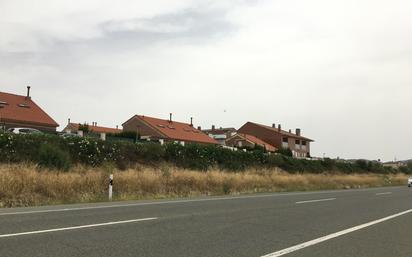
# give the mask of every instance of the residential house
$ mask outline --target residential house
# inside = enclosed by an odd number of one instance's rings
[[[172,114],[170,114],[169,120],[160,119],[146,116],[142,115],[136,115],[132,117],[123,124],[123,131],[131,131],[136,132],[144,139],[154,140],[158,140],[162,143],[163,142],[179,142],[183,144],[188,143],[213,144],[218,144],[218,142],[201,131],[193,126],[192,119],[190,124],[186,123],[179,122],[172,120]]]
[[[294,157],[300,158],[304,158],[310,156],[310,144],[314,140],[301,136],[301,129],[296,129],[294,134],[291,130],[288,131],[282,130],[280,123],[277,128],[274,123],[272,126],[261,125],[257,123],[247,122],[238,131],[239,134],[245,134],[252,135],[273,146],[278,149],[283,148],[287,148],[291,150]]]
[[[390,162],[386,162],[382,164],[385,167],[389,167],[394,169],[398,169],[402,167],[407,167],[407,162],[401,161],[392,161]]]
[[[37,129],[43,132],[56,132],[56,128],[60,125],[52,118],[40,107],[35,103],[30,95],[30,88],[28,85],[26,96],[22,95],[11,94],[11,93],[0,92],[0,127],[4,129],[24,127],[25,128],[32,128]]]
[[[231,147],[244,148],[253,148],[257,146],[263,147],[266,151],[270,152],[274,152],[278,149],[277,148],[252,135],[238,133],[232,136],[226,140],[226,145]]]
[[[225,145],[227,139],[235,135],[236,133],[236,129],[234,128],[225,128],[219,127],[221,128],[215,129],[217,128],[213,125],[211,129],[201,130],[205,133],[220,143],[218,144]]]
[[[116,128],[112,128],[99,126],[98,127],[97,122],[92,122],[92,125],[87,125],[88,127],[88,131],[92,133],[99,134],[105,133],[106,134],[115,134],[120,133],[123,131],[117,127]],[[77,123],[71,123],[69,118],[67,126],[63,129],[63,132],[68,133],[78,133],[78,132],[83,124]]]

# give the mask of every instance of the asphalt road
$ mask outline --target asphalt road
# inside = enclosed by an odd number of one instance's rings
[[[263,194],[243,196],[192,199],[188,200],[123,202],[30,208],[0,209],[0,257],[86,256],[91,257],[117,256],[170,257],[231,257],[291,256],[324,257],[330,256],[343,257],[403,257],[412,256],[412,190],[405,186],[360,190],[330,191],[275,194]]]

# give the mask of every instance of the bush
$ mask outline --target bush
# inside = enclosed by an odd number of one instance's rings
[[[39,152],[38,159],[38,163],[40,166],[52,169],[54,168],[65,171],[69,170],[71,166],[71,162],[69,154],[55,146],[49,144],[45,144],[40,147]]]
[[[81,164],[91,166],[100,166],[114,163],[119,169],[125,169],[137,163],[143,163],[151,165],[159,165],[166,162],[176,165],[177,167],[205,171],[212,168],[219,168],[223,170],[238,172],[248,168],[269,168],[278,167],[291,173],[303,172],[318,173],[333,171],[343,172],[348,174],[372,172],[386,174],[394,171],[389,168],[385,168],[378,162],[359,160],[354,163],[334,160],[326,158],[322,160],[309,160],[292,158],[286,149],[277,154],[269,154],[264,149],[257,147],[246,152],[242,150],[234,151],[213,145],[187,144],[183,146],[177,143],[170,143],[163,145],[151,142],[145,142],[135,143],[127,141],[102,141],[96,138],[80,137],[63,138],[55,135],[20,135],[0,133],[0,162],[35,162],[43,166],[64,169],[72,164]],[[401,172],[412,173],[412,163],[408,167],[402,168]]]
[[[292,151],[288,148],[281,148],[277,150],[276,153],[284,155],[290,157],[294,156],[293,155]]]

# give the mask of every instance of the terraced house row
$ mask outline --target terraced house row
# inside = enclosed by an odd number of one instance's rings
[[[143,115],[135,115],[122,124],[123,129],[98,126],[96,122],[92,122],[91,125],[71,122],[70,118],[67,124],[61,133],[83,136],[87,133],[100,134],[102,139],[106,140],[106,134],[114,134],[124,132],[133,132],[138,134],[141,139],[163,143],[168,142],[177,142],[182,144],[191,143],[220,145],[224,147],[247,149],[257,146],[263,147],[267,152],[275,152],[280,149],[285,148],[290,149],[294,157],[299,158],[305,158],[310,157],[310,144],[314,141],[302,135],[301,129],[297,128],[294,132],[283,130],[280,124],[276,125],[268,126],[252,122],[246,122],[243,126],[238,129],[232,127],[228,128],[217,128],[213,125],[211,129],[202,130],[201,127],[195,127],[193,123],[193,118],[190,118],[190,123],[174,121],[171,113],[168,119],[163,119],[151,117]],[[47,133],[57,133],[58,123],[54,120],[41,108],[35,103],[30,95],[30,87],[27,87],[27,92],[26,96],[0,92],[0,125],[2,129],[19,128],[28,128]]]

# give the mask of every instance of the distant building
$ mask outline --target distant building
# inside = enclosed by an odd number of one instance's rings
[[[92,133],[101,134],[101,133],[110,134],[115,134],[120,133],[123,131],[121,129],[115,128],[111,128],[107,127],[97,126],[97,122],[93,122],[92,125],[87,125],[88,127],[88,131]],[[63,130],[63,132],[68,133],[77,133],[82,125],[83,126],[85,125],[83,124],[77,123],[73,123],[69,120],[68,124]]]
[[[43,132],[56,132],[56,128],[60,125],[56,121],[52,119],[49,115],[34,102],[30,95],[30,87],[27,87],[27,92],[26,96],[19,95],[8,93],[0,92],[0,127],[5,129],[12,128],[17,128],[21,127],[26,128],[32,128],[37,129]]]
[[[257,146],[263,147],[266,151],[270,152],[274,152],[278,149],[277,148],[273,146],[254,136],[245,134],[236,134],[226,140],[226,145],[231,147],[244,148],[253,148]]]
[[[216,129],[214,125],[213,125],[211,129],[201,130],[205,133],[220,143],[218,144],[224,145],[227,139],[236,134],[236,129],[234,128],[225,128],[219,127],[221,128]]]
[[[393,161],[389,162],[386,162],[382,164],[385,167],[389,167],[394,169],[398,169],[402,167],[406,167],[407,165],[407,163],[402,161]]]
[[[243,134],[252,135],[278,149],[285,148],[289,148],[292,152],[294,157],[298,158],[302,158],[310,156],[310,144],[314,140],[301,136],[301,129],[296,129],[294,134],[290,129],[289,132],[282,130],[280,124],[276,128],[275,124],[268,126],[255,123],[251,122],[246,122],[238,131],[239,134]]]
[[[195,128],[191,122],[190,124],[186,123],[179,122],[172,120],[172,115],[170,114],[169,120],[160,119],[146,116],[142,115],[136,115],[131,118],[123,124],[123,131],[128,131],[137,132],[143,139],[158,140],[162,142],[179,142],[183,144],[186,143],[213,144],[218,144],[218,142],[204,133],[200,130]]]

